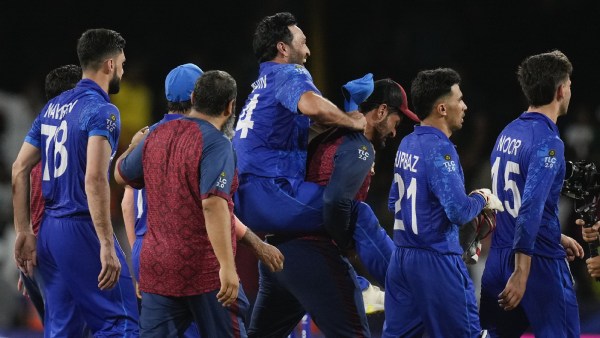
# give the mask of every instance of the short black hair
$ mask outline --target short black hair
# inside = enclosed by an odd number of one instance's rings
[[[434,105],[437,100],[451,92],[451,87],[456,84],[460,84],[461,79],[459,74],[454,70],[450,68],[439,68],[431,70],[424,70],[419,72],[413,81],[411,87],[411,94],[413,106],[416,115],[423,121],[432,111]]]
[[[571,75],[573,68],[571,63],[564,53],[556,50],[550,52],[535,55],[527,57],[520,65],[517,72],[518,79],[522,90],[530,106],[539,107],[548,104],[553,101],[555,93],[559,85],[566,80]]]
[[[194,99],[193,108],[197,111],[210,116],[219,116],[226,108],[230,101],[235,100],[237,96],[237,85],[235,80],[231,75],[224,71],[216,70],[212,70],[204,73],[197,79],[192,95]]]
[[[117,32],[109,29],[100,28],[98,29],[90,29],[84,32],[77,42],[77,52],[80,64],[83,70],[89,69],[98,70],[106,58],[122,52],[124,49],[126,42],[124,38]]]
[[[359,111],[364,114],[375,108],[381,104],[387,104],[391,113],[401,114],[400,107],[403,103],[401,91],[399,85],[394,81],[388,78],[374,81],[374,90],[366,100],[359,105]]]
[[[74,88],[78,82],[82,79],[82,68],[76,65],[71,64],[58,67],[50,71],[45,78],[45,94],[47,101],[67,90]]]
[[[258,62],[260,63],[272,60],[277,56],[277,43],[281,41],[289,45],[293,41],[293,36],[288,27],[297,24],[295,17],[290,12],[280,12],[262,19],[255,30],[253,42],[253,49]]]

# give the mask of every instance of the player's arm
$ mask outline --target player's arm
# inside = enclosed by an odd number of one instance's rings
[[[220,272],[221,288],[217,295],[218,300],[223,306],[227,306],[235,302],[237,298],[239,286],[239,279],[236,271],[231,238],[231,220],[227,201],[220,196],[212,195],[202,200],[202,207],[205,220],[207,233],[212,247],[220,266]]]
[[[268,267],[270,271],[275,272],[279,271],[283,269],[284,257],[282,253],[275,247],[263,241],[235,216],[235,231],[238,241],[251,249],[256,257],[264,264]]]
[[[206,133],[204,137],[204,142],[200,164],[200,192],[202,200],[202,208],[205,220],[207,233],[220,267],[219,273],[221,286],[217,296],[218,301],[224,306],[230,305],[237,300],[239,285],[239,280],[236,270],[232,244],[233,216],[229,210],[228,202],[231,198],[232,183],[235,175],[235,160],[231,143],[220,134],[212,134]]]
[[[27,142],[24,142],[12,167],[12,183],[14,218],[14,222],[16,235],[14,255],[17,266],[24,272],[31,276],[33,272],[33,265],[37,265],[36,248],[36,238],[33,233],[30,216],[30,174],[33,167],[40,159],[40,149]]]
[[[124,222],[126,232],[130,248],[133,248],[134,243],[136,239],[135,230],[135,193],[133,188],[126,186],[121,204],[122,211]]]
[[[360,131],[363,131],[366,125],[366,120],[363,114],[357,112],[345,113],[329,100],[313,91],[308,91],[303,93],[298,102],[298,108],[302,113],[310,118],[317,123],[327,126],[337,126]]]
[[[118,184],[123,185],[127,184],[137,188],[143,187],[143,183],[134,181],[132,176],[139,178],[142,174],[141,167],[141,163],[143,152],[144,141],[148,134],[148,127],[144,127],[137,132],[133,137],[131,142],[127,149],[120,155],[116,162],[114,173],[115,180]],[[133,152],[135,153],[129,161],[124,161]],[[130,176],[126,176],[127,172]]]
[[[560,169],[560,162],[551,160],[564,158],[564,146],[561,141],[553,138],[532,149],[527,170],[528,174],[523,190],[522,201],[516,221],[513,248],[515,252],[515,268],[504,289],[498,296],[500,306],[506,310],[511,310],[518,306],[525,292],[531,264],[531,256],[534,251],[534,246],[540,226],[545,202],[550,192],[551,186],[548,182],[553,182]]]
[[[429,152],[426,157],[432,160],[426,161],[427,175],[431,189],[434,194],[439,200],[449,220],[454,224],[460,225],[465,224],[470,221],[478,215],[484,207],[486,203],[485,198],[479,194],[474,194],[470,196],[466,194],[464,184],[460,170],[460,164],[458,156],[453,146],[448,143],[438,144],[437,139],[433,139],[431,143],[425,144],[423,148]]]
[[[88,205],[96,233],[100,242],[100,257],[102,268],[98,277],[98,286],[101,290],[110,289],[117,283],[121,269],[121,264],[116,254],[114,242],[114,235],[110,215],[110,193],[108,171],[112,149],[110,144],[106,137],[98,135],[88,137],[86,173],[85,174],[85,189],[88,201]]]
[[[363,138],[348,136],[338,148],[334,157],[334,168],[330,180],[323,193],[323,204],[324,228],[334,240],[341,250],[349,250],[352,246],[353,233],[350,228],[351,223],[352,209],[353,201],[368,174],[370,173],[374,160],[375,154],[371,145]]]

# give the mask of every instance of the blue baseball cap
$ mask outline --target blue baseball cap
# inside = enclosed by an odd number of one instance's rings
[[[373,73],[368,73],[361,78],[353,80],[348,82],[342,86],[342,90],[344,97],[344,108],[346,112],[349,112],[357,110],[360,103],[364,102],[371,94],[374,89]]]
[[[165,91],[166,97],[169,102],[180,102],[189,101],[191,98],[191,94],[194,89],[196,80],[204,73],[197,65],[188,62],[187,64],[181,65],[175,68],[169,72],[165,80]]]

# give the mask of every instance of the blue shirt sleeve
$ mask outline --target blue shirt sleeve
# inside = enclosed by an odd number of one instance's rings
[[[200,163],[200,193],[203,200],[211,195],[215,195],[223,198],[227,200],[231,197],[231,187],[235,173],[235,162],[233,150],[231,143],[225,136],[220,133],[215,132],[210,134],[206,133],[204,147]]]
[[[310,73],[303,66],[293,65],[293,67],[285,68],[285,71],[279,76],[287,76],[287,79],[283,80],[282,85],[278,87],[275,96],[276,98],[284,107],[293,112],[298,113],[298,102],[303,94],[308,91],[313,91],[319,94],[320,93],[314,84]]]
[[[88,136],[103,136],[107,138],[113,150],[117,148],[120,129],[120,117],[118,109],[113,104],[108,104],[101,107],[97,113],[93,114],[89,114],[89,118],[85,126]]]
[[[38,116],[34,121],[28,133],[25,138],[25,142],[29,143],[34,146],[40,149],[41,149],[41,127],[40,116],[42,115],[38,115]]]
[[[478,214],[479,214],[485,205],[485,199],[477,193],[472,196],[468,196],[465,191],[463,178],[458,155],[452,144],[445,142],[444,143],[433,146],[426,150],[428,169],[429,184],[433,193],[439,200],[450,222],[459,226],[465,224],[470,221]]]
[[[351,210],[353,201],[368,174],[370,173],[374,160],[375,155],[372,145],[365,138],[355,134],[351,134],[345,137],[334,155],[334,167],[331,177],[323,195],[324,207],[323,211],[324,215],[324,227],[336,241],[338,245],[345,246],[353,235],[346,239],[351,219]]]
[[[557,174],[561,171],[564,164],[564,144],[559,138],[554,136],[543,141],[538,145],[532,148],[528,165],[527,175],[522,198],[522,203],[520,207],[516,221],[513,249],[528,255],[532,255],[534,251],[536,238],[540,227],[545,204],[552,186],[549,182],[553,182]]]
[[[131,152],[117,164],[119,173],[123,179],[127,182],[127,184],[134,188],[139,189],[143,188],[145,186],[143,174],[143,153],[145,142],[150,132],[149,132]]]

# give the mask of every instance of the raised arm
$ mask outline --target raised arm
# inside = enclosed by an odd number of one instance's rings
[[[317,123],[327,126],[336,126],[343,127],[359,131],[363,131],[366,126],[366,120],[363,114],[359,113],[359,112],[345,113],[329,100],[312,91],[306,91],[300,98],[298,102],[298,108],[302,113],[310,118]]]

